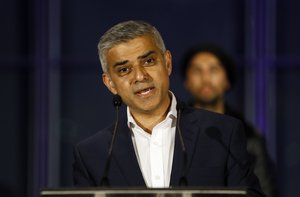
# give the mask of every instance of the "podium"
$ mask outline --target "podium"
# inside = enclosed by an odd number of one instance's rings
[[[206,188],[192,187],[194,188],[186,187],[182,187],[178,188],[164,188],[160,189],[152,188],[69,188],[51,189],[47,188],[41,190],[41,197],[232,197],[243,197],[247,196],[247,192],[246,188],[216,188],[212,187]]]

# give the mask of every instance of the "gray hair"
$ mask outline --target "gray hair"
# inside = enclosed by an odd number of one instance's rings
[[[98,53],[102,67],[103,72],[107,72],[108,71],[108,67],[106,58],[106,54],[108,50],[121,43],[128,42],[128,41],[141,36],[148,35],[152,35],[155,41],[156,45],[161,51],[161,52],[165,52],[166,50],[164,42],[160,34],[156,28],[148,23],[143,21],[134,21],[130,20],[130,21],[123,22],[116,25],[111,28],[101,37],[97,47],[98,49]]]

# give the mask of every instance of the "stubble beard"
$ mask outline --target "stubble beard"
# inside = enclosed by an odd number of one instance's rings
[[[194,104],[195,106],[199,106],[203,108],[213,108],[217,106],[218,104],[222,99],[222,97],[220,96],[216,96],[210,99],[196,98],[195,97]]]

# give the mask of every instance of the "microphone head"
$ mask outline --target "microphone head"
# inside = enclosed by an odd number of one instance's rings
[[[121,106],[122,102],[122,101],[121,97],[117,94],[113,96],[113,104],[115,107],[120,106]]]
[[[207,128],[205,132],[206,132],[206,135],[213,139],[218,140],[218,141],[221,140],[222,136],[222,134],[218,128],[214,127],[210,127],[208,128]]]

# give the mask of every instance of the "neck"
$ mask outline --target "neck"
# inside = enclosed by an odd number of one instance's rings
[[[206,105],[202,103],[202,104],[196,102],[193,106],[196,108],[201,108],[206,110],[211,111],[218,113],[224,114],[225,112],[225,104],[223,99],[219,99],[216,103],[212,104],[208,104]]]
[[[152,129],[158,124],[163,121],[166,117],[166,115],[167,115],[171,105],[171,100],[169,95],[168,97],[163,105],[156,110],[152,111],[148,113],[140,113],[132,111],[131,113],[134,119],[139,126],[146,132],[150,134],[152,133]]]

